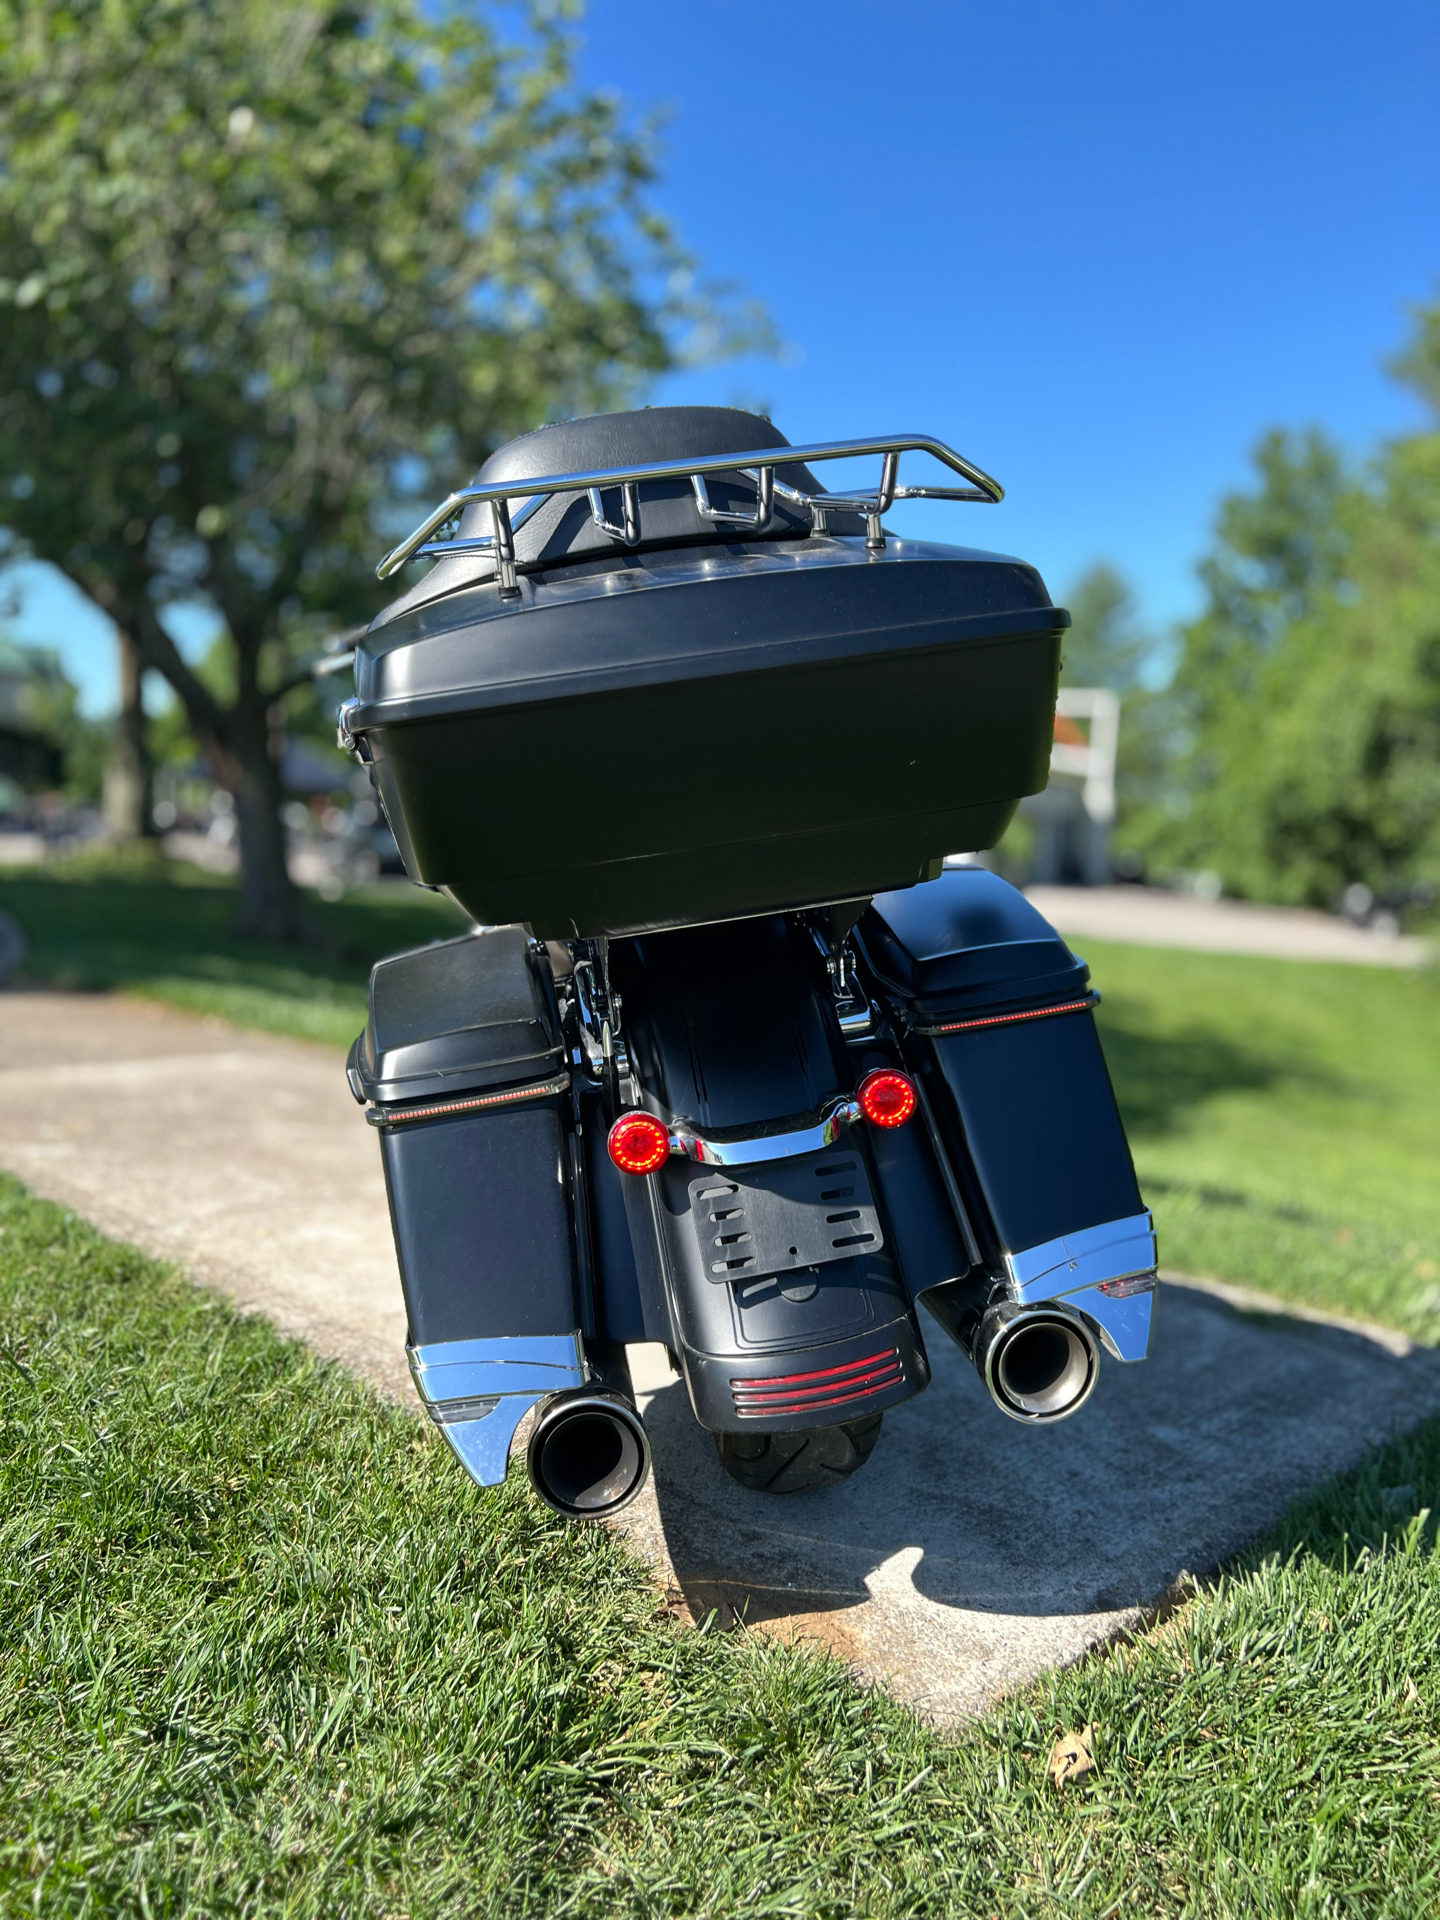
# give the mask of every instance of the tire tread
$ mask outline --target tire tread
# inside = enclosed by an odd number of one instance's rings
[[[876,1413],[861,1419],[797,1432],[771,1433],[716,1433],[715,1438],[720,1461],[729,1475],[747,1489],[779,1495],[817,1491],[843,1483],[864,1465],[879,1439],[884,1413]]]

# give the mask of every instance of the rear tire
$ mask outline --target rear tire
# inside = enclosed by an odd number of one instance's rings
[[[856,1472],[870,1456],[880,1436],[883,1414],[877,1413],[863,1419],[799,1432],[767,1433],[716,1433],[715,1438],[721,1464],[734,1480],[748,1489],[776,1494],[802,1493],[837,1486]]]

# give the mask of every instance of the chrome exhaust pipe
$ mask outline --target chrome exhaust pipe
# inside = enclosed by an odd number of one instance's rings
[[[1029,1307],[1002,1301],[984,1311],[970,1351],[983,1381],[995,1404],[1010,1417],[1028,1424],[1052,1423],[1075,1413],[1090,1395],[1098,1376],[1099,1354],[1094,1334],[1079,1315],[1060,1305],[1048,1304]]]
[[[535,1494],[555,1511],[567,1518],[601,1519],[617,1513],[634,1500],[644,1486],[650,1472],[650,1448],[643,1422],[634,1404],[620,1394],[601,1388],[582,1387],[555,1394],[543,1405],[530,1438],[526,1465]]]

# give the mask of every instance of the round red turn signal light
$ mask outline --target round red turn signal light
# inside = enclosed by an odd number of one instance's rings
[[[607,1149],[612,1162],[623,1172],[638,1176],[651,1174],[664,1164],[670,1153],[669,1133],[665,1126],[651,1114],[630,1111],[617,1119],[607,1135]]]
[[[894,1128],[904,1125],[914,1113],[917,1103],[916,1089],[907,1076],[892,1070],[876,1070],[867,1075],[858,1088],[857,1097],[863,1116],[873,1125],[886,1128]]]

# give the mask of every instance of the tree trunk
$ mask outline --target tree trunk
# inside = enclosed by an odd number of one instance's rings
[[[285,830],[279,814],[283,796],[278,759],[264,714],[258,726],[247,726],[234,758],[237,767],[231,789],[236,807],[240,860],[240,899],[237,931],[274,943],[296,943],[306,938],[301,898],[289,877],[286,858]]]
[[[112,840],[130,843],[153,831],[151,800],[151,771],[145,742],[145,718],[142,700],[142,665],[139,647],[131,634],[122,628],[118,634],[120,678],[120,706],[103,780],[102,811],[106,833]]]
[[[261,636],[252,631],[241,644],[239,621],[229,619],[236,643],[238,690],[234,703],[226,709],[184,661],[147,596],[143,577],[122,582],[79,583],[118,624],[121,640],[123,738],[144,767],[143,715],[139,701],[141,658],[164,677],[182,703],[192,733],[219,784],[231,794],[235,805],[240,861],[238,932],[274,943],[303,943],[319,931],[308,925],[300,896],[288,877],[282,807],[280,709],[257,683]],[[126,818],[149,830],[147,780],[143,781],[139,808],[131,800]]]

